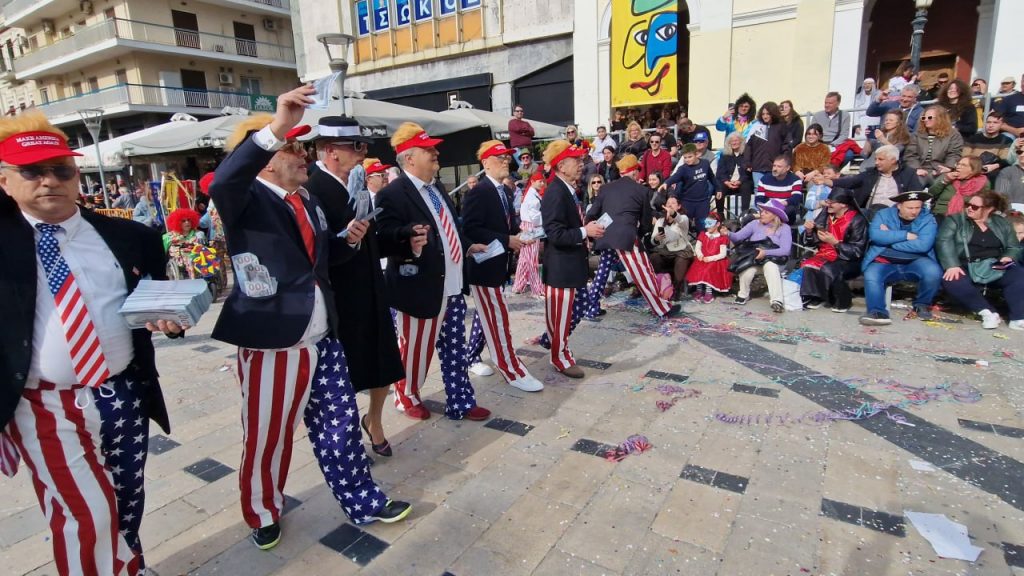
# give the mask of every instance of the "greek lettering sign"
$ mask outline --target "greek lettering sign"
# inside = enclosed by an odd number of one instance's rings
[[[362,0],[355,3],[356,9],[356,15],[358,34],[360,36],[367,36],[370,32],[370,24],[368,4],[367,0]]]
[[[411,20],[411,15],[410,0],[396,0],[396,18],[397,26],[405,26],[410,24]]]
[[[373,0],[373,8],[374,30],[377,31],[387,31],[390,27],[390,13],[388,0]]]
[[[461,0],[461,6],[462,10],[469,10],[481,7],[481,0]]]
[[[413,4],[413,12],[414,20],[417,22],[430,19],[433,17],[433,0],[412,0]]]
[[[457,11],[458,5],[458,0],[440,0],[440,16],[443,17],[454,15]]]

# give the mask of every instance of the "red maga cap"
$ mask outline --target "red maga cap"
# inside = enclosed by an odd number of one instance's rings
[[[367,176],[375,174],[384,172],[393,166],[384,164],[378,161],[370,165],[366,170]]]
[[[568,147],[549,163],[553,170],[558,164],[558,163],[567,158],[578,158],[583,157],[586,153],[582,148],[574,145]]]
[[[487,149],[481,154],[479,159],[482,160],[495,156],[507,155],[511,156],[515,150],[506,147],[504,144],[499,142],[499,143]]]
[[[294,139],[307,134],[312,130],[312,126],[304,124],[303,125],[299,125],[290,130],[285,136],[285,140],[289,140]]]
[[[434,147],[444,141],[438,138],[432,138],[424,131],[420,131],[408,140],[396,146],[395,150],[397,154],[412,148],[427,148]]]
[[[57,134],[41,131],[31,131],[14,134],[0,142],[0,160],[13,165],[28,165],[55,158],[77,156],[82,156],[69,148],[64,138]]]

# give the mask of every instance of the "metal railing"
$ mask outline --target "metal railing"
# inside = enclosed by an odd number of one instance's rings
[[[216,54],[233,55],[296,63],[294,46],[268,43],[132,20],[112,18],[78,30],[72,36],[41,47],[14,60],[14,69],[20,73],[47,63],[54,63],[75,53],[113,39],[119,39],[173,46]]]
[[[65,99],[50,102],[36,107],[52,119],[75,113],[83,108],[108,108],[123,105],[165,106],[175,108],[200,108],[219,110],[227,106],[248,109],[253,109],[252,102],[258,98],[268,98],[260,95],[210,90],[202,90],[137,84],[121,84],[116,86]]]

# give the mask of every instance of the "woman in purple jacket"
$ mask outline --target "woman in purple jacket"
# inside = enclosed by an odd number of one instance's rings
[[[751,284],[756,274],[760,272],[764,275],[767,284],[772,310],[778,313],[785,311],[783,294],[782,273],[791,250],[792,242],[792,234],[789,228],[785,202],[777,199],[773,199],[757,206],[760,210],[758,219],[751,221],[740,230],[729,235],[730,241],[734,244],[745,242],[756,243],[770,240],[777,248],[757,248],[758,254],[754,265],[739,272],[739,289],[735,300],[735,304],[744,305],[749,301]]]

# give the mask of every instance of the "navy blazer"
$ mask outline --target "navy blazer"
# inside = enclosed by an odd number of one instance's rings
[[[580,229],[583,225],[574,191],[556,176],[548,187],[541,201],[541,211],[544,231],[546,235],[543,256],[542,280],[544,284],[556,288],[582,288],[586,286],[589,273],[588,259],[588,250]]]
[[[382,253],[390,254],[385,275],[389,305],[393,308],[416,318],[433,318],[439,315],[444,297],[446,267],[443,241],[430,209],[411,180],[404,174],[383,188],[376,194],[376,206],[382,210],[376,219],[378,240]],[[463,234],[456,216],[454,204],[440,182],[434,184],[459,235],[462,247],[463,294],[468,294],[467,284],[468,274],[467,264],[469,243]],[[413,225],[430,225],[428,240],[419,257],[414,257],[409,243]]]
[[[883,102],[873,101],[864,112],[866,116],[880,117],[890,110],[900,110],[899,101],[887,101]],[[905,122],[909,132],[914,133],[924,109],[921,104],[916,103],[909,111],[904,112]]]
[[[638,237],[642,238],[649,234],[653,227],[652,220],[653,216],[651,203],[649,199],[650,189],[627,177],[602,186],[599,194],[595,199],[586,215],[587,222],[595,221],[601,217],[603,213],[608,213],[613,220],[612,224],[606,229],[603,237],[594,242],[594,250],[605,250],[609,249],[631,251],[636,244]]]
[[[33,230],[12,200],[0,190],[0,266],[5,271],[0,277],[0,315],[5,319],[5,327],[0,332],[0,431],[9,422],[22,395],[31,361],[37,290],[36,246]],[[144,276],[158,281],[166,279],[166,257],[159,234],[139,223],[126,219],[110,218],[88,210],[81,210],[82,217],[95,229],[116,258],[123,273],[128,293],[132,292]],[[145,414],[169,433],[168,415],[159,385],[151,333],[145,328],[132,330],[133,358],[130,365],[145,388],[140,394]]]
[[[503,186],[497,188],[489,178],[484,177],[478,184],[467,193],[463,201],[462,216],[462,223],[465,234],[471,243],[488,244],[495,240],[499,241],[505,249],[505,253],[479,264],[470,258],[469,266],[470,276],[470,284],[478,286],[499,287],[506,283],[513,273],[512,264],[514,255],[508,246],[510,236],[520,234],[519,220],[514,210],[511,196]],[[499,194],[504,195],[506,201],[503,205]]]
[[[215,339],[246,348],[259,349],[289,348],[299,342],[312,317],[315,287],[319,286],[323,295],[332,334],[337,334],[337,315],[328,272],[329,258],[340,260],[348,243],[333,236],[321,205],[314,196],[302,199],[315,231],[315,262],[311,262],[303,243],[294,211],[279,195],[255,179],[276,152],[261,149],[249,136],[217,168],[209,193],[218,209],[224,228],[228,251],[232,257],[245,253],[252,253],[278,282],[276,294],[263,297],[250,297],[241,290],[236,269],[236,281],[224,305],[212,334]]]

